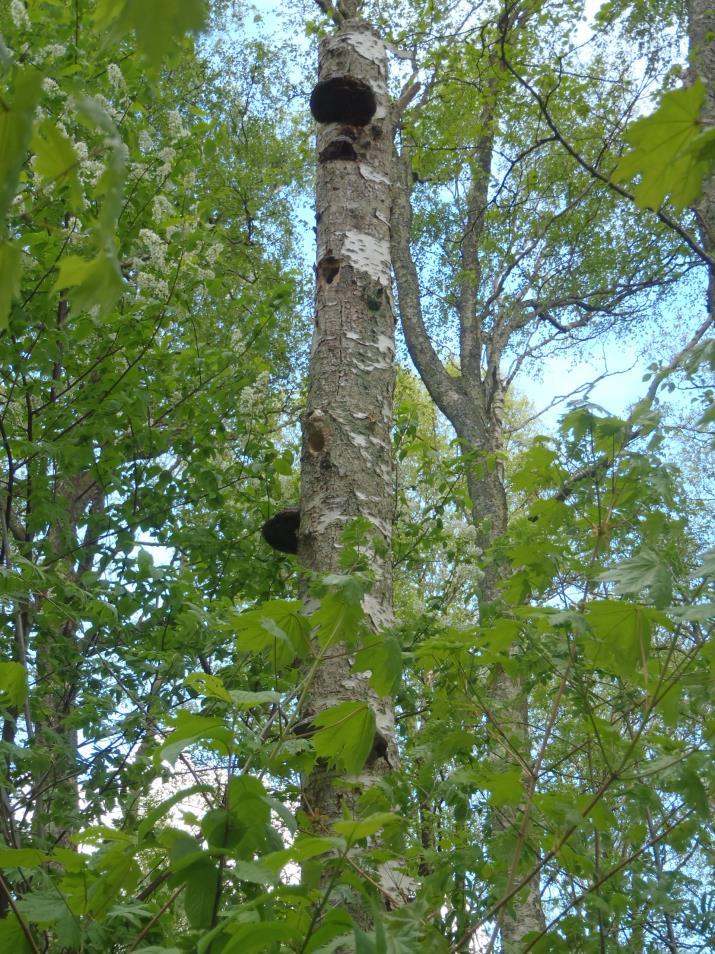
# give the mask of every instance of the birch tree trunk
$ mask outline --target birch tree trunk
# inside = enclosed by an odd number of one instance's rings
[[[303,430],[298,558],[302,566],[319,573],[340,572],[341,533],[352,519],[363,518],[373,527],[375,545],[370,559],[375,583],[363,602],[368,624],[376,634],[392,624],[391,542],[393,510],[392,411],[394,383],[394,319],[390,285],[390,165],[392,148],[385,45],[368,23],[358,18],[354,8],[350,17],[336,16],[339,28],[320,43],[319,81],[311,95],[311,109],[318,125],[316,202],[317,244],[315,327],[310,361],[308,394]],[[357,794],[399,764],[392,700],[380,697],[367,685],[368,674],[352,672],[349,655],[336,645],[320,663],[311,682],[302,715],[307,718],[344,701],[367,701],[376,718],[376,743],[359,778],[341,785],[325,767],[318,766],[304,784],[306,807],[314,814],[334,818],[352,810]],[[399,890],[399,880],[385,872],[381,873],[384,890]]]

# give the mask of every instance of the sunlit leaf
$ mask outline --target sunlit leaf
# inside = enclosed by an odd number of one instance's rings
[[[615,582],[614,593],[639,595],[644,590],[649,593],[655,606],[661,610],[671,603],[673,593],[672,574],[670,568],[665,561],[650,549],[644,547],[632,557],[622,560],[614,567],[601,574],[599,579]]]
[[[665,93],[658,108],[650,115],[637,120],[626,130],[626,139],[633,148],[623,156],[614,173],[613,180],[621,182],[640,175],[640,180],[635,190],[636,201],[640,207],[658,209],[668,196],[677,210],[692,203],[700,193],[703,178],[713,166],[709,154],[712,148],[715,129],[703,132],[700,115],[705,96],[705,84],[699,79],[690,85]]]
[[[99,29],[103,30],[112,25],[119,34],[131,31],[135,33],[138,47],[153,66],[159,66],[164,58],[175,49],[176,44],[184,34],[202,31],[206,23],[207,7],[205,0],[158,0],[149,3],[144,0],[99,0],[95,14],[95,21]]]
[[[66,256],[61,260],[57,279],[53,290],[69,292],[68,296],[74,310],[78,313],[96,308],[99,315],[106,315],[112,308],[125,289],[125,286],[115,254],[101,253],[89,261],[77,256]]]
[[[284,941],[289,942],[300,938],[301,934],[296,928],[283,923],[272,921],[253,922],[239,925],[235,930],[231,928],[231,937],[227,944],[222,948],[222,954],[243,954],[243,952],[260,951],[267,951],[276,942]]]
[[[339,821],[334,823],[333,829],[350,843],[372,836],[387,825],[399,821],[399,816],[389,812],[380,812],[359,820]]]
[[[4,231],[6,215],[16,192],[20,171],[27,155],[31,137],[33,119],[40,93],[42,76],[34,69],[28,68],[18,73],[14,85],[14,91],[7,99],[0,110],[0,237]]]
[[[21,706],[27,697],[27,673],[25,667],[17,662],[0,662],[0,704],[9,705],[15,707]]]
[[[177,714],[175,721],[175,728],[169,735],[159,751],[161,760],[173,763],[182,751],[191,745],[203,744],[222,752],[226,753],[230,752],[233,742],[233,734],[223,720],[182,711]]]

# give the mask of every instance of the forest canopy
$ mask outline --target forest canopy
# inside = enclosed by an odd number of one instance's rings
[[[715,414],[715,14],[705,0],[294,1],[252,4],[226,0],[8,0],[0,11],[0,950],[21,954],[116,952],[321,954],[709,952],[715,948],[713,698],[715,674],[712,431]]]

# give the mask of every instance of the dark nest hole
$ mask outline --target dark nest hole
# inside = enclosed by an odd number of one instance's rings
[[[277,513],[262,525],[262,534],[265,541],[275,550],[285,553],[296,554],[298,547],[298,533],[300,522],[300,511],[298,507],[291,507]]]
[[[323,162],[339,160],[356,161],[357,155],[352,141],[349,136],[340,135],[328,144],[319,155],[319,161]]]
[[[319,263],[317,268],[319,280],[323,280],[328,284],[332,284],[340,269],[341,261],[333,256],[325,256]]]
[[[310,98],[310,109],[316,121],[320,123],[340,123],[358,126],[365,126],[370,122],[376,110],[376,99],[373,91],[368,84],[349,76],[343,76],[320,82],[314,88]]]

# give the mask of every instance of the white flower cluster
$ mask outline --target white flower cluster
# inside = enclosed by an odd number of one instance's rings
[[[110,63],[107,68],[107,75],[110,85],[116,90],[122,90],[126,88],[126,84],[120,67],[115,63]]]
[[[159,177],[164,177],[169,175],[172,169],[173,164],[176,157],[176,153],[174,149],[170,147],[165,147],[159,152],[158,157],[161,161],[161,165],[157,168],[156,173]]]
[[[95,159],[81,159],[79,166],[79,176],[82,181],[92,187],[96,185],[104,172],[105,168],[104,163]]]
[[[166,218],[173,217],[174,213],[174,209],[172,205],[165,195],[159,194],[153,198],[152,208],[153,216],[156,222],[160,222]]]
[[[169,130],[171,136],[177,138],[184,138],[189,134],[184,125],[180,114],[178,110],[169,110],[166,116]]]
[[[224,246],[222,243],[215,243],[207,248],[204,254],[209,267],[215,265],[219,258],[223,250]]]
[[[66,53],[66,46],[61,44],[49,44],[40,50],[38,55],[41,60],[48,59],[58,59],[63,57]]]
[[[118,122],[123,116],[122,111],[117,109],[103,94],[95,94],[94,99],[106,112],[114,122]]]
[[[59,87],[55,80],[54,80],[49,77],[45,77],[42,81],[42,87],[43,91],[51,95],[59,91]]]
[[[21,29],[29,29],[31,25],[25,5],[21,0],[11,0],[10,7],[10,16],[16,28]]]
[[[151,152],[154,148],[154,141],[148,130],[144,128],[142,128],[139,133],[138,141],[139,147],[142,152]]]
[[[251,410],[258,403],[264,398],[269,381],[269,376],[267,372],[261,372],[256,379],[253,385],[248,386],[242,389],[239,395],[239,400],[240,410],[247,412]]]
[[[141,229],[139,233],[139,238],[148,253],[150,263],[161,269],[166,268],[166,244],[156,233],[148,229]]]
[[[128,163],[129,155],[129,147],[125,141],[119,137],[113,137],[108,140],[108,145],[120,155],[124,164]]]
[[[145,271],[139,271],[136,276],[136,281],[138,289],[146,293],[148,297],[163,299],[167,299],[169,294],[168,284],[165,280],[161,279],[149,272]]]

